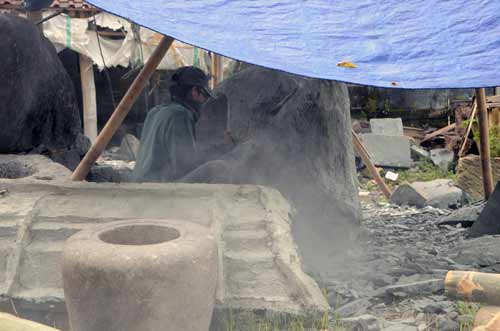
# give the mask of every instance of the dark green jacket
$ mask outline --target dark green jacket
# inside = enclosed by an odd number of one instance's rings
[[[178,103],[172,103],[168,105],[160,105],[155,107],[148,112],[142,131],[140,142],[140,146],[136,163],[132,176],[132,181],[143,182],[164,182],[173,181],[182,177],[197,166],[195,124],[197,119],[196,114],[185,106]]]

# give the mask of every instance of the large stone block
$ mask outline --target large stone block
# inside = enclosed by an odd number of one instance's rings
[[[252,313],[256,309],[273,313],[306,315],[320,313],[329,308],[315,281],[303,272],[299,255],[291,233],[291,207],[278,191],[260,186],[181,184],[102,184],[79,182],[46,182],[21,180],[0,180],[0,190],[5,192],[0,197],[0,297],[14,302],[18,310],[25,310],[41,313],[44,318],[52,313],[64,313],[64,297],[62,289],[61,262],[63,243],[70,236],[83,229],[88,229],[95,225],[121,220],[136,219],[174,219],[197,223],[210,229],[218,242],[218,261],[219,273],[216,297],[216,312],[228,311]]]
[[[468,155],[468,156],[461,158],[458,163],[457,170],[457,185],[461,188],[473,198],[477,200],[484,199],[484,189],[483,185],[481,161],[479,156],[475,155]],[[491,158],[491,162],[494,183],[500,180],[500,158]]]
[[[408,137],[404,136],[396,136],[384,135],[369,133],[371,134],[361,134],[360,138],[364,146],[367,150],[373,163],[378,166],[401,168],[407,168],[411,167],[412,163],[410,148],[410,141]]]
[[[396,204],[401,205],[410,205],[422,208],[427,205],[437,208],[441,208],[445,209],[460,206],[466,202],[465,196],[462,190],[454,185],[454,183],[450,180],[444,179],[432,180],[434,181],[423,182],[405,183],[399,186],[391,195],[391,201]]]
[[[225,165],[217,174],[217,183],[265,185],[279,190],[292,204],[297,212],[292,226],[295,239],[308,269],[316,273],[327,273],[334,262],[332,258],[341,254],[338,248],[351,246],[358,233],[361,216],[351,131],[348,93],[345,84],[336,82],[302,77],[263,68],[253,67],[242,71],[221,83],[214,93],[226,95],[228,102],[223,102],[223,98],[217,98],[204,107],[199,123],[198,133],[198,147],[201,153],[207,153],[207,161],[222,161]],[[225,144],[223,132],[230,127],[235,144]]]
[[[403,124],[401,118],[382,118],[380,119],[370,119],[371,133],[385,135],[404,136]]]

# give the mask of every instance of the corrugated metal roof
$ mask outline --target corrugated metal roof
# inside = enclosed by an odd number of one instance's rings
[[[82,0],[54,0],[50,8],[60,8],[74,10],[82,10],[95,9],[95,8]],[[0,8],[19,9],[24,9],[24,0],[0,0]]]

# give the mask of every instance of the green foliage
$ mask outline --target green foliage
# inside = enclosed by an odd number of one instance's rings
[[[500,157],[500,126],[496,126],[489,129],[489,141],[490,145],[491,157]]]
[[[458,301],[457,304],[457,312],[461,315],[468,315],[472,317],[472,321],[460,321],[459,323],[460,331],[472,331],[473,327],[473,321],[474,317],[479,309],[480,309],[480,305],[476,303],[466,302],[462,301]]]
[[[422,160],[416,162],[416,168],[412,169],[404,170],[399,172],[399,177],[396,184],[400,184],[404,182],[408,182],[411,183],[417,181],[431,181],[437,179],[450,179],[455,180],[456,176],[452,170],[444,170],[439,167],[435,165],[429,160]]]
[[[491,126],[489,130],[489,139],[490,151],[491,157],[500,157],[500,126]],[[479,146],[479,129],[477,119],[475,119],[472,125],[472,129],[476,142]],[[470,122],[470,120],[465,120],[462,125],[463,128],[466,128]]]
[[[266,316],[262,317],[252,314],[246,315],[242,318],[237,317],[234,309],[229,308],[228,312],[223,321],[223,331],[304,331],[309,330],[328,331],[339,330],[336,325],[341,325],[338,316],[334,323],[333,329],[328,318],[330,317],[328,310],[319,319],[307,319],[301,316]],[[323,293],[327,298],[327,292],[323,289]]]

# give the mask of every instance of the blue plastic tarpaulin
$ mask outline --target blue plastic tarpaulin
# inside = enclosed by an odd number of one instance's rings
[[[300,75],[384,87],[413,88],[453,88],[500,86],[500,0],[284,0],[278,1],[256,0],[91,0],[88,2],[104,10],[181,41],[239,60]]]

